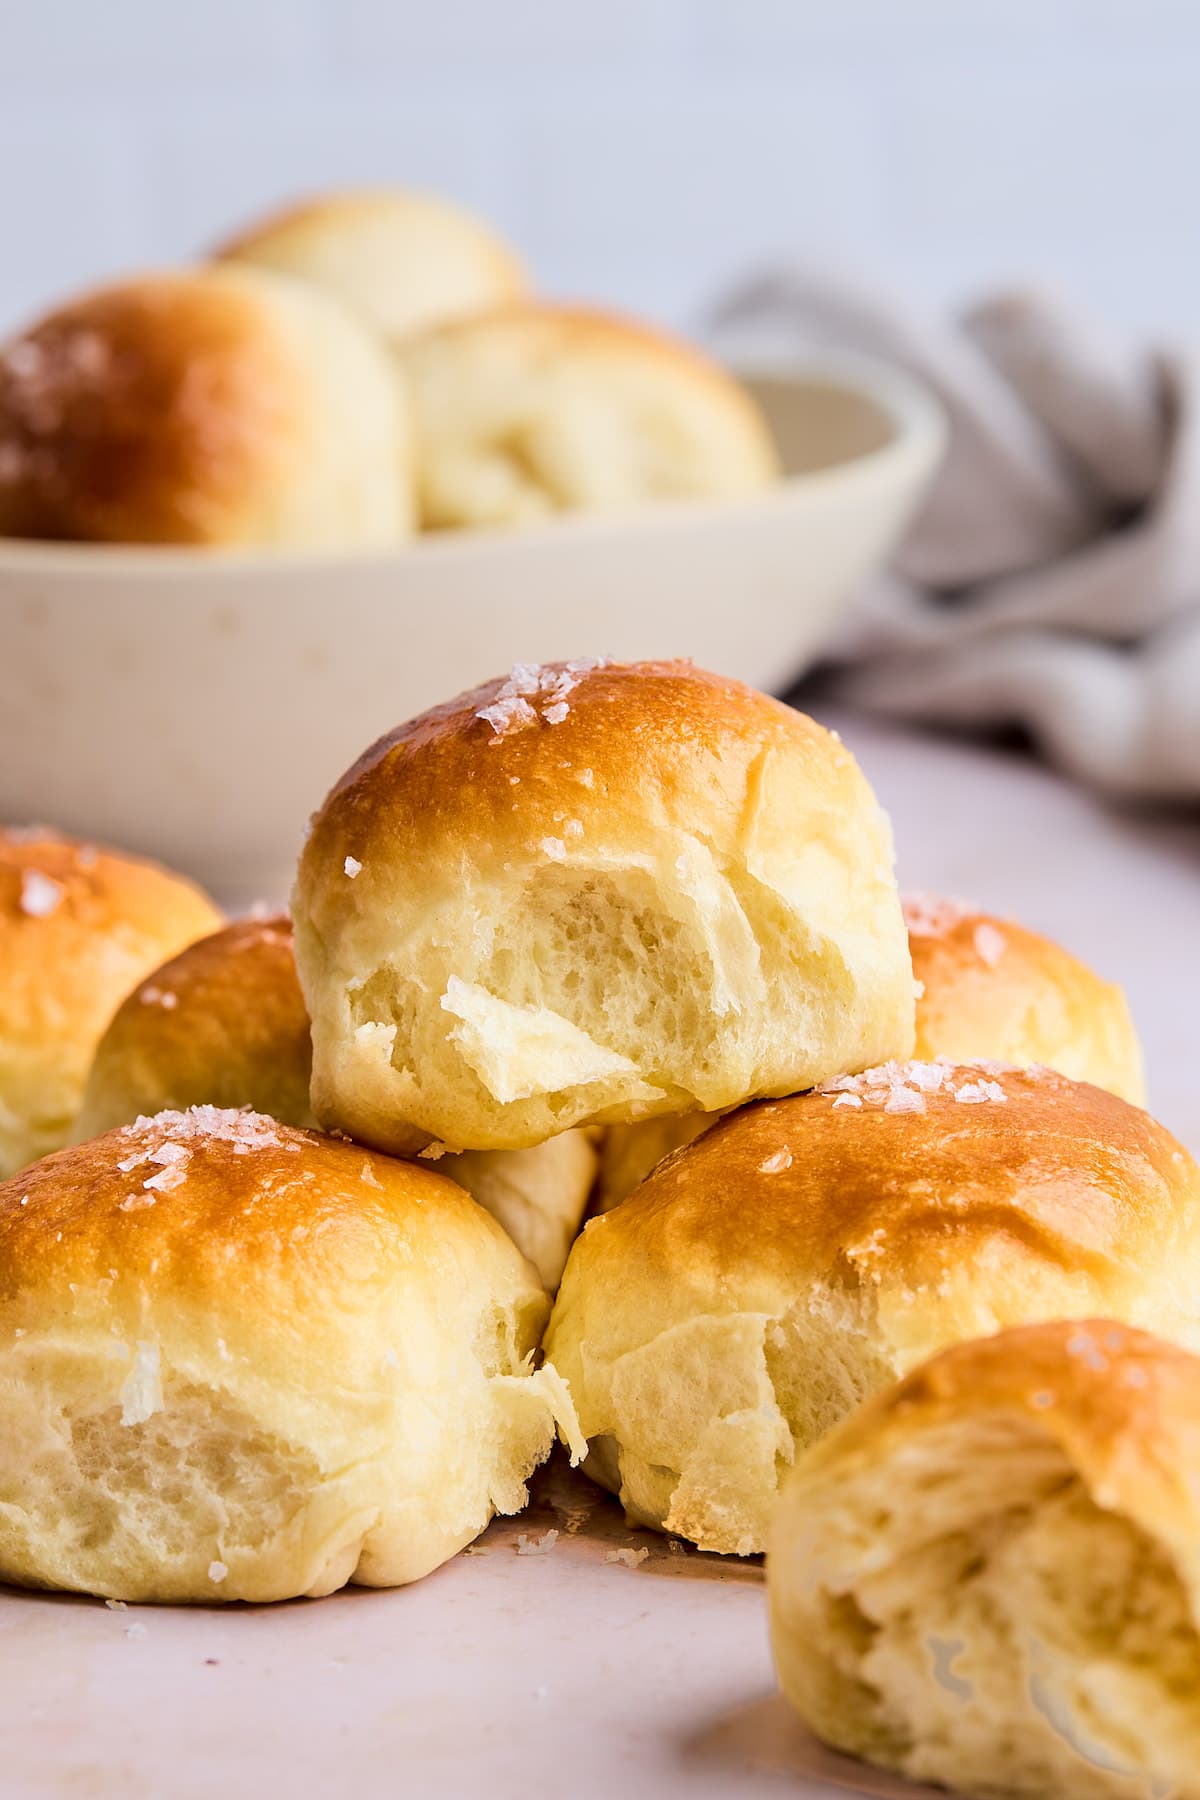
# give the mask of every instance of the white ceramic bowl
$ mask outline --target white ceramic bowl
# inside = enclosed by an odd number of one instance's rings
[[[0,820],[40,822],[157,856],[196,875],[230,903],[285,897],[304,824],[335,778],[373,739],[411,715],[522,659],[679,656],[780,692],[819,649],[841,604],[887,556],[913,511],[939,456],[944,432],[937,408],[907,377],[870,363],[837,361],[798,375],[746,377],[768,412],[789,475],[778,487],[746,503],[665,506],[622,519],[568,518],[522,532],[429,536],[385,555],[309,557],[0,542]]]

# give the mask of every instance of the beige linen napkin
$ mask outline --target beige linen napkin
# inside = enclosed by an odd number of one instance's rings
[[[1086,314],[1036,291],[1000,296],[941,323],[847,281],[796,271],[762,278],[729,295],[714,314],[714,337],[725,354],[783,363],[828,348],[871,353],[907,367],[939,395],[950,425],[948,453],[929,499],[892,568],[864,594],[828,651],[835,697],[888,715],[977,729],[1020,725],[1062,768],[1116,797],[1200,801],[1200,362],[1181,354],[1130,346],[1104,333]]]

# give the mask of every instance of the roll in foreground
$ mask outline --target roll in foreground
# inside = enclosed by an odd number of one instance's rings
[[[1153,1338],[1105,1321],[1029,1327],[949,1350],[862,1409],[803,1458],[784,1488],[771,1540],[768,1579],[774,1647],[783,1689],[809,1725],[833,1745],[909,1776],[1000,1800],[1197,1800],[1200,1778],[1200,1360]]]
[[[297,959],[313,1025],[313,1102],[318,1118],[380,1148],[409,1151],[436,1139],[454,1149],[528,1146],[574,1125],[732,1106],[754,1095],[788,1093],[838,1072],[908,1051],[913,1031],[913,984],[886,820],[851,754],[812,720],[739,684],[675,663],[527,665],[415,720],[371,748],[323,804],[303,854],[294,899]]]
[[[521,1508],[528,1476],[551,1448],[559,1384],[531,1368],[547,1304],[534,1273],[496,1223],[450,1180],[251,1114],[204,1108],[150,1119],[48,1158],[0,1191],[0,1579],[134,1600],[271,1600],[328,1593],[349,1581],[385,1587],[422,1577],[479,1534],[492,1515]]]
[[[939,1063],[887,1067],[834,1083],[831,1090],[741,1109],[661,1164],[628,1202],[590,1222],[572,1252],[546,1340],[547,1355],[569,1384],[591,1452],[587,1468],[640,1519],[721,1552],[763,1550],[780,1479],[798,1452],[839,1422],[857,1403],[941,1347],[1013,1324],[1102,1313],[1155,1327],[1180,1342],[1200,1342],[1200,1169],[1163,1127],[1108,1093],[1051,1074]]]

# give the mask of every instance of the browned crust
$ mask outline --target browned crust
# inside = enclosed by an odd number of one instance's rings
[[[151,275],[86,295],[39,320],[0,354],[0,528],[8,535],[121,542],[201,544],[225,539],[246,507],[246,493],[274,483],[290,466],[304,435],[307,395],[284,337],[275,331],[265,301],[237,284],[202,273]]]

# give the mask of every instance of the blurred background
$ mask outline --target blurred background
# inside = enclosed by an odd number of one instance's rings
[[[431,187],[479,209],[527,252],[545,292],[606,298],[676,325],[690,325],[728,277],[796,253],[880,275],[920,300],[939,302],[1031,273],[1074,289],[1113,322],[1189,330],[1200,315],[1200,242],[1190,215],[1200,137],[1200,6],[1183,0],[639,0],[208,0],[200,7],[141,0],[42,0],[5,7],[0,79],[0,192],[6,243],[0,266],[0,329],[13,327],[57,294],[107,271],[188,257],[261,209],[310,188],[367,181]]]

